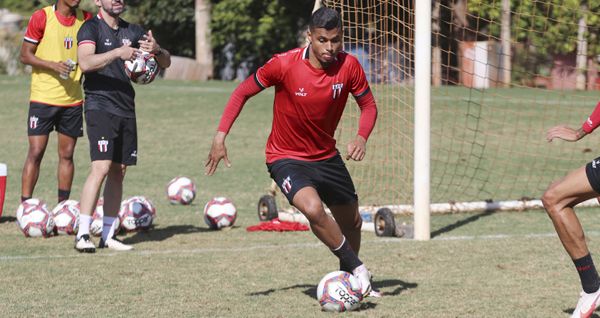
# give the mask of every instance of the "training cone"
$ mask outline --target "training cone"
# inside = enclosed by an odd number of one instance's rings
[[[5,198],[6,187],[7,181],[7,168],[6,164],[0,163],[0,217],[2,216],[4,200]]]

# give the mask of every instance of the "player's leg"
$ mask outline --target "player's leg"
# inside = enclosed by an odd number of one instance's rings
[[[60,110],[60,116],[57,123],[58,147],[58,151],[59,161],[57,170],[58,184],[58,202],[69,199],[74,173],[74,167],[73,156],[77,140],[77,138],[83,136],[83,129],[82,106],[75,106],[73,107],[65,107]]]
[[[40,135],[36,136],[29,136],[28,138],[29,146],[27,155],[22,172],[22,178],[21,201],[24,201],[32,197],[35,186],[39,177],[40,167],[48,141],[49,137],[48,135]]]
[[[80,252],[95,253],[95,245],[91,242],[90,235],[90,224],[92,220],[92,214],[97,202],[101,186],[109,172],[112,161],[104,159],[106,160],[93,160],[91,166],[91,170],[84,184],[82,191],[80,202],[80,210],[79,227],[74,248]]]
[[[60,202],[69,199],[74,173],[74,168],[73,155],[77,139],[73,137],[58,133],[58,153],[59,161],[57,170],[58,184],[58,202]]]
[[[358,255],[360,250],[361,240],[361,233],[362,221],[358,209],[358,200],[351,203],[331,205],[328,206],[336,222],[339,226],[343,235],[345,236],[353,250]]]
[[[104,191],[104,210],[105,212],[103,222],[102,238],[99,246],[102,248],[108,248],[119,251],[125,251],[133,249],[133,246],[125,244],[116,238],[114,231],[115,222],[120,206],[123,190],[123,182],[125,175],[127,166],[135,165],[137,161],[137,131],[135,118],[126,118],[115,116],[113,119],[113,123],[117,124],[120,132],[114,142],[114,147],[113,164],[110,169]]]
[[[598,192],[600,184],[596,174],[595,167],[592,167],[592,163],[571,172],[565,177],[551,184],[542,197],[543,204],[552,221],[563,246],[572,259],[580,277],[583,291],[573,315],[580,317],[589,317],[599,304],[600,292],[600,280],[586,243],[583,230],[573,208],[576,204],[598,196]]]
[[[22,179],[21,200],[23,201],[32,197],[39,175],[41,162],[45,153],[50,133],[55,125],[54,120],[55,113],[58,109],[57,107],[31,102],[29,108],[27,125],[28,123],[28,140],[29,146],[27,155],[22,172]]]

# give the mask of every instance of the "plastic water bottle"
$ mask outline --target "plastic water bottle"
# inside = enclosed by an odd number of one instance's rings
[[[70,59],[68,59],[64,62],[69,66],[69,71],[66,73],[60,73],[60,77],[63,79],[68,79],[70,74],[75,68],[76,64],[77,63]]]

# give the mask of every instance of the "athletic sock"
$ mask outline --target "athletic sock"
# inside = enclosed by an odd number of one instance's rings
[[[574,263],[580,277],[581,282],[584,292],[589,293],[587,294],[597,292],[600,287],[600,277],[599,277],[591,256],[592,255],[588,253],[587,255],[579,259],[573,260]]]
[[[92,221],[92,217],[89,215],[84,214],[80,214],[79,221],[79,227],[77,235],[78,240],[81,236],[86,234],[89,235],[90,231],[90,225]]]
[[[21,196],[21,202],[23,202],[27,200],[33,198],[31,196],[27,197],[23,196]]]
[[[113,225],[115,222],[116,217],[104,216],[103,219],[102,238],[103,243],[104,242],[108,239],[111,232],[114,232],[113,227]]]
[[[341,245],[337,248],[331,251],[340,259],[340,268],[344,268],[346,271],[351,272],[356,268],[363,264],[360,260],[356,254],[352,249],[350,245],[343,235],[343,240]]]
[[[62,202],[63,201],[68,200],[70,196],[70,190],[64,190],[58,189],[58,203]]]

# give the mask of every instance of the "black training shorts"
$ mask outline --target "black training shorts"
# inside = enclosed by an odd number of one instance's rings
[[[54,130],[62,134],[75,138],[83,136],[83,127],[82,106],[73,106],[67,107],[57,106],[53,106],[41,103],[34,102],[30,102],[28,117],[28,136],[33,136],[48,135]]]
[[[320,161],[305,161],[290,159],[281,159],[267,165],[271,178],[275,181],[291,204],[292,204],[294,195],[301,189],[308,186],[315,188],[323,202],[328,206],[355,203],[358,199],[354,185],[350,175],[338,152],[334,157]]]
[[[87,133],[90,145],[90,156],[92,161],[103,160],[110,160],[116,163],[120,163],[128,166],[137,164],[137,137],[136,118],[131,118],[121,117],[107,112],[95,110],[85,112]]]
[[[600,157],[599,157],[589,162],[586,166],[586,174],[589,182],[592,187],[595,191],[596,192],[600,194]]]

